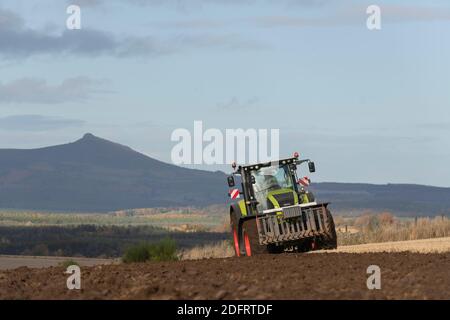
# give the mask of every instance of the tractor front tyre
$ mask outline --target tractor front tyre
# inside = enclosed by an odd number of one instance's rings
[[[240,250],[239,237],[239,229],[236,221],[232,219],[230,223],[233,240],[233,244],[235,252],[235,256],[239,257],[241,254]]]
[[[242,229],[242,235],[245,252],[246,256],[250,256],[260,254],[269,253],[269,249],[268,246],[259,244],[259,239],[256,221],[256,219],[248,219],[243,222]]]

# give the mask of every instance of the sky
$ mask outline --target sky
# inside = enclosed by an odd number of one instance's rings
[[[76,141],[88,132],[125,145],[162,161],[171,162],[171,133],[178,128],[193,130],[194,120],[201,120],[205,128],[280,129],[280,155],[288,157],[295,151],[316,161],[317,172],[310,178],[314,181],[389,183],[412,183],[450,187],[450,32],[450,3],[445,0],[423,1],[251,0],[2,0],[0,4],[0,148],[34,148]],[[67,30],[67,8],[71,3],[81,7],[81,30]],[[377,4],[381,10],[381,30],[369,30],[366,25],[368,5]],[[228,166],[196,165],[200,169],[231,171]]]

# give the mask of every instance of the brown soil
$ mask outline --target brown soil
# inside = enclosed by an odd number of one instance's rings
[[[450,299],[450,253],[426,254],[404,252],[402,253],[363,253],[359,254],[343,253],[265,255],[243,258],[209,259],[205,260],[156,263],[111,265],[88,267],[82,267],[81,272],[82,290],[68,290],[66,286],[67,276],[61,267],[54,267],[43,269],[31,269],[23,267],[18,269],[0,272],[0,299],[7,299]],[[381,290],[368,290],[366,285],[367,277],[366,270],[369,265],[378,265],[381,269]]]

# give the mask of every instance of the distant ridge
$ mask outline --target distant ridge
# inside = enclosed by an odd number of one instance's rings
[[[389,211],[397,215],[412,216],[423,216],[450,215],[450,188],[437,187],[411,184],[387,184],[381,185],[357,183],[337,183],[324,182],[313,184],[311,189],[317,192],[321,200],[325,200],[331,202],[333,208],[346,212],[377,211]]]
[[[161,207],[203,206],[213,204],[226,204],[228,190],[225,173],[189,169],[162,162],[135,151],[129,147],[106,140],[87,133],[80,139],[72,143],[42,148],[25,150],[15,149],[0,149],[0,208],[56,211],[101,212],[132,208]],[[330,202],[333,209],[348,213],[367,210],[378,211],[388,211],[402,215],[431,215],[450,214],[450,188],[444,188],[416,185],[394,184],[380,185],[348,183],[325,183],[313,183],[311,188],[320,200]]]
[[[120,209],[148,207],[183,206],[190,205],[199,206],[225,202],[226,189],[225,173],[189,169],[176,166],[159,161],[135,151],[128,147],[100,138],[88,133],[75,142],[56,146],[28,150],[0,149],[0,208],[76,211],[108,211]]]

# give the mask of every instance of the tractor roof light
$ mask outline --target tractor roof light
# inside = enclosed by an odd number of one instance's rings
[[[234,162],[233,161],[231,165],[233,169],[236,169],[237,165],[235,161]]]
[[[298,152],[294,152],[293,156],[295,157],[293,158],[299,158],[299,153]]]

